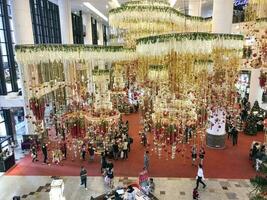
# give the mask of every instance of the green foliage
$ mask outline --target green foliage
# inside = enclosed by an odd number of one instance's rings
[[[266,200],[267,198],[263,196],[267,193],[267,167],[265,165],[261,165],[260,170],[260,175],[256,175],[255,177],[250,179],[250,181],[252,185],[254,188],[254,189],[251,193],[254,195],[249,199],[252,200]]]
[[[246,121],[246,128],[245,126],[244,132],[249,135],[256,135],[257,133],[257,117],[251,114],[252,115],[249,115]]]

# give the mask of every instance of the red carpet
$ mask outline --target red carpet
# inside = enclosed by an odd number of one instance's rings
[[[258,133],[257,136],[248,136],[240,133],[239,136],[238,146],[232,147],[230,139],[227,143],[226,149],[222,150],[215,150],[206,148],[206,154],[204,162],[204,173],[207,178],[244,179],[253,177],[256,173],[252,167],[248,157],[249,148],[253,140],[261,141],[262,143],[264,137],[263,133]],[[100,165],[99,156],[96,157],[94,162],[90,163],[87,161],[78,161],[74,162],[70,161],[64,161],[64,166],[51,165],[51,166],[44,165],[40,162],[34,163],[30,162],[32,157],[28,156],[23,159],[14,167],[5,174],[8,175],[15,175],[28,176],[32,175],[45,176],[78,176],[80,171],[80,166],[83,165],[87,168],[89,176],[100,176]],[[152,144],[150,148],[150,169],[149,174],[153,177],[174,177],[195,178],[197,169],[198,168],[191,166],[191,157],[189,144],[187,147],[186,157],[182,157],[179,152],[174,160],[164,158],[158,159],[156,154],[152,153]],[[118,161],[113,161],[115,169],[115,176],[130,176],[137,177],[143,166],[143,160],[144,148],[140,143],[140,139],[138,134],[140,127],[140,116],[137,114],[132,114],[124,118],[129,120],[130,134],[133,138],[134,142],[131,146],[131,151],[129,154],[129,158],[126,162],[122,160]],[[40,154],[39,159],[43,158]]]

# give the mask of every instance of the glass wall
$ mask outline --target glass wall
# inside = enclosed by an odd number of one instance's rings
[[[7,134],[6,130],[6,126],[5,121],[4,114],[3,110],[0,110],[0,138],[2,136],[6,136]]]
[[[59,14],[59,10],[58,5],[55,4],[47,0],[30,0],[31,13],[32,17],[33,32],[34,36],[35,44],[48,43],[61,43],[60,21]]]
[[[95,20],[92,16],[91,18],[91,24],[92,34],[91,32],[92,36],[92,41],[93,45],[98,45],[98,38],[97,27],[97,23],[96,18]]]
[[[0,91],[1,95],[5,95],[10,92],[17,92],[19,88],[20,84],[19,78],[19,72],[17,64],[15,63],[14,56],[14,36],[12,19],[11,14],[10,1],[8,0],[0,0],[0,46],[1,50],[0,67],[1,72],[0,73],[1,84]]]
[[[72,19],[73,35],[73,40],[74,44],[84,44],[83,28],[82,13],[80,10],[79,14],[72,13]]]

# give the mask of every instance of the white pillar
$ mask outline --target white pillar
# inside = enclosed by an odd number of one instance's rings
[[[34,44],[33,32],[32,25],[31,12],[30,7],[29,0],[13,0],[12,3],[12,15],[14,27],[15,41],[16,44]]]
[[[189,10],[188,14],[191,16],[201,16],[202,12],[201,13],[202,9],[202,0],[189,0]]]
[[[30,44],[34,44],[34,41],[32,25],[31,11],[30,7],[29,0],[13,0],[11,5],[13,21],[14,26],[15,42],[17,45]],[[23,88],[24,108],[24,112],[25,116],[29,115],[33,117],[34,119],[32,112],[28,106],[27,108],[27,104],[29,104],[29,97],[28,92],[29,84],[27,76],[28,78],[28,66],[19,64],[20,76],[22,80]],[[34,127],[32,123],[28,119],[24,118],[26,123],[25,122],[26,134],[33,134],[34,132]]]
[[[84,39],[84,44],[88,44],[92,45],[92,30],[91,19],[91,15],[89,14],[84,13],[82,14],[83,20],[83,24],[85,25],[86,29],[86,35]]]
[[[213,3],[213,7],[212,26],[212,32],[215,33],[231,33],[233,16],[233,0],[214,0]]]
[[[59,11],[60,19],[61,32],[62,42],[64,44],[73,44],[73,32],[72,25],[71,8],[71,4],[70,0],[58,0]]]
[[[103,25],[101,21],[97,21],[97,25],[98,37],[98,45],[103,45]]]

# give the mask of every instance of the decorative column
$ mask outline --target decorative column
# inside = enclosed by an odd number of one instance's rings
[[[71,8],[71,4],[70,0],[58,0],[59,13],[60,17],[61,35],[62,39],[62,43],[65,44],[73,44],[73,34],[72,25]]]
[[[202,0],[189,0],[189,10],[188,14],[192,16],[201,16],[202,12]]]
[[[15,37],[15,43],[19,45],[28,44],[34,44],[33,30],[32,27],[31,11],[30,7],[29,0],[13,0],[11,5],[14,27],[15,27],[14,31]],[[18,65],[20,72],[20,76],[23,81],[22,83],[23,85],[24,109],[24,112],[25,116],[32,116],[33,119],[33,117],[32,112],[28,106],[30,97],[28,93],[29,89],[28,74],[28,65],[26,65],[18,64]],[[34,132],[34,127],[32,123],[26,118],[24,118],[25,122],[26,134],[33,134]]]
[[[98,35],[98,45],[103,45],[103,26],[102,21],[97,21],[97,25]]]
[[[32,26],[31,11],[30,7],[29,0],[13,0],[12,3],[12,16],[15,29],[14,28],[15,38],[15,43],[18,44],[34,44],[33,31]]]
[[[213,2],[213,6],[212,25],[212,32],[215,33],[231,33],[232,28],[233,12],[233,0],[214,0]]]
[[[62,44],[73,44],[73,32],[72,25],[71,6],[71,1],[69,0],[58,0],[59,13],[60,17],[60,24],[61,32]],[[64,71],[65,81],[66,84],[69,85],[71,84],[71,80],[70,75],[71,77],[70,71],[71,63],[67,62],[68,61],[63,60]],[[67,104],[70,103],[70,98],[72,97],[71,93],[72,94],[70,87],[67,86],[65,89],[66,90],[66,94]]]

